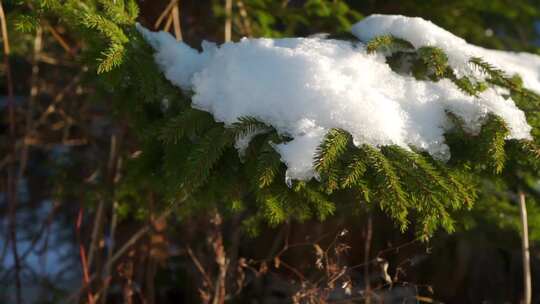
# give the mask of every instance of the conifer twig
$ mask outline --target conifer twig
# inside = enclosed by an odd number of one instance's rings
[[[522,230],[522,248],[523,270],[523,277],[524,291],[522,304],[530,304],[532,295],[531,286],[531,280],[530,257],[529,246],[528,229],[528,225],[526,205],[525,196],[524,192],[520,190],[518,195],[519,195],[520,214],[521,218]]]

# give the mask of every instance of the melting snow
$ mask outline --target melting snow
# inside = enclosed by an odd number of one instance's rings
[[[217,121],[230,125],[242,116],[252,116],[274,127],[280,132],[294,138],[290,142],[274,145],[287,167],[287,178],[304,180],[316,176],[312,164],[316,148],[330,128],[341,128],[351,133],[356,145],[367,144],[377,146],[395,144],[406,148],[413,146],[425,150],[437,159],[446,160],[451,157],[443,135],[450,124],[444,111],[449,110],[462,118],[471,132],[477,132],[488,111],[494,113],[506,120],[510,130],[509,138],[529,139],[531,127],[527,123],[523,112],[517,108],[512,100],[503,98],[499,92],[491,88],[474,97],[466,95],[447,79],[437,82],[419,81],[410,76],[399,75],[391,70],[381,55],[367,54],[364,43],[376,36],[390,34],[407,40],[417,47],[428,45],[441,47],[448,55],[450,64],[461,73],[473,73],[467,63],[470,56],[478,56],[508,72],[520,74],[529,88],[540,92],[540,56],[489,50],[467,44],[464,40],[423,19],[394,16],[373,15],[354,25],[352,31],[362,42],[350,42],[317,38],[255,39],[243,39],[237,43],[226,43],[218,47],[209,43],[203,43],[203,52],[198,52],[165,32],[153,33],[139,26],[139,30],[156,51],[155,59],[167,78],[174,84],[194,93],[191,106],[211,113]],[[236,147],[241,151],[248,143],[250,139],[237,142]]]

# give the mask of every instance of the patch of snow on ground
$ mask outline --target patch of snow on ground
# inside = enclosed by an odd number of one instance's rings
[[[287,178],[305,180],[315,176],[312,162],[316,149],[330,128],[341,128],[351,133],[356,145],[367,144],[375,146],[394,144],[406,148],[412,146],[425,150],[437,159],[446,160],[451,158],[443,134],[450,125],[445,113],[446,109],[461,117],[472,132],[477,132],[488,111],[501,116],[509,126],[511,139],[530,138],[531,127],[527,124],[524,113],[509,99],[505,99],[494,89],[485,90],[477,98],[466,95],[447,79],[438,82],[422,81],[393,72],[381,55],[366,53],[365,44],[317,38],[243,39],[237,43],[226,43],[220,46],[204,43],[202,52],[198,52],[182,42],[178,42],[168,33],[153,33],[139,26],[139,30],[155,49],[155,60],[169,80],[180,88],[193,91],[192,106],[211,113],[217,121],[230,125],[242,116],[252,116],[276,128],[278,132],[293,137],[292,141],[274,146],[287,166]],[[540,57],[526,54],[516,54],[482,49],[468,44],[462,39],[420,18],[376,15],[365,19],[353,27],[353,32],[364,42],[378,35],[389,34],[408,40],[416,46],[432,45],[440,47],[448,53],[452,67],[466,69],[469,55],[478,55],[510,72],[520,72],[526,85],[540,89]],[[248,140],[236,144],[240,151],[247,145]],[[532,61],[539,66],[534,74]]]

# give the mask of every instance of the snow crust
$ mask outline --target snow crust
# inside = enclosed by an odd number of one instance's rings
[[[243,39],[237,43],[226,43],[219,46],[203,42],[203,52],[198,52],[182,42],[178,42],[168,33],[155,33],[138,26],[139,30],[156,51],[155,59],[169,81],[183,89],[193,91],[192,106],[211,113],[217,121],[230,125],[242,116],[252,116],[275,127],[277,131],[293,138],[290,142],[273,145],[287,166],[287,179],[309,179],[316,176],[313,167],[313,157],[317,147],[331,128],[341,128],[351,133],[356,145],[367,144],[375,146],[395,144],[405,148],[412,146],[425,150],[437,159],[446,160],[450,158],[449,148],[444,142],[444,133],[451,125],[444,111],[448,110],[462,118],[471,132],[478,132],[483,120],[490,111],[504,118],[510,130],[509,138],[529,139],[531,127],[527,124],[524,113],[510,99],[502,98],[501,93],[491,88],[483,92],[477,98],[466,95],[447,79],[437,82],[419,81],[410,76],[400,75],[392,71],[381,55],[367,54],[364,42],[378,35],[389,34],[406,39],[418,47],[428,45],[440,47],[447,52],[452,66],[464,73],[470,73],[467,63],[470,55],[479,56],[507,71],[520,73],[529,88],[540,91],[540,57],[529,54],[518,54],[484,49],[467,44],[464,40],[421,18],[374,15],[354,25],[352,31],[362,42],[349,42],[319,38]],[[236,146],[240,152],[250,143],[249,138],[237,141]]]

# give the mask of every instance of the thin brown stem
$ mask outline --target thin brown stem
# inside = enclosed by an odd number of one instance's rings
[[[28,103],[28,106],[26,110],[26,122],[25,133],[29,134],[32,129],[33,124],[33,120],[34,108],[39,89],[38,82],[39,70],[39,66],[38,62],[42,48],[42,28],[38,26],[36,30],[36,35],[34,41],[34,46],[32,60],[32,67],[30,81],[30,91]],[[20,156],[20,161],[18,173],[18,180],[20,181],[25,171],[27,163],[28,157],[28,145],[23,140]]]
[[[158,29],[161,24],[165,19],[166,17],[170,15],[170,12],[175,4],[179,1],[177,0],[171,0],[166,7],[162,12],[156,21],[153,28]]]
[[[242,25],[244,33],[247,37],[252,37],[253,33],[250,20],[245,6],[242,0],[236,0],[236,3],[238,7],[240,15],[242,19]]]
[[[171,14],[169,14],[163,30],[166,32],[170,32],[169,31],[172,25],[173,21],[173,15]]]
[[[209,276],[202,265],[200,261],[193,252],[191,248],[192,247],[187,247],[187,252],[189,256],[202,276],[205,283],[208,287],[208,288],[213,289],[213,283]]]
[[[183,40],[181,27],[180,16],[180,10],[179,5],[180,7],[179,1],[176,1],[176,4],[173,6],[171,14],[173,18],[174,30],[175,36],[177,41],[181,41]]]
[[[531,280],[530,257],[529,245],[528,230],[528,225],[526,205],[525,195],[523,191],[519,191],[519,200],[520,210],[522,229],[522,248],[523,270],[523,281],[524,285],[523,304],[530,304],[532,295]]]
[[[217,275],[216,280],[213,299],[212,304],[224,304],[226,295],[226,279],[227,271],[229,264],[229,260],[226,255],[223,240],[223,236],[221,230],[222,219],[220,214],[216,210],[214,217],[212,221],[213,225],[213,236],[212,245],[214,250],[215,258],[219,270]]]
[[[81,234],[80,229],[82,224],[83,214],[83,209],[81,205],[78,215],[76,225],[76,230],[79,241],[79,251],[81,262],[83,273],[83,282],[87,290],[87,296],[89,304],[94,304],[95,300],[90,288],[91,279],[89,273],[89,267],[84,246],[81,239]]]
[[[372,219],[371,214],[367,214],[367,221],[365,231],[365,235],[364,258],[364,265],[365,263],[364,272],[364,287],[365,303],[367,304],[371,303],[371,292],[369,267],[370,261],[370,256],[372,236]]]
[[[54,27],[47,23],[45,25],[47,29],[52,35],[54,38],[59,44],[68,54],[73,55],[74,53],[73,49],[72,49],[66,41],[58,32]]]
[[[225,21],[224,34],[224,41],[227,42],[231,41],[232,29],[232,0],[226,0],[225,7],[226,17]]]

